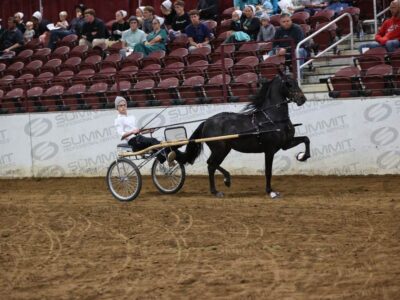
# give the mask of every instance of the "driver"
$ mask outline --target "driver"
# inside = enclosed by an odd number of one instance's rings
[[[151,133],[155,130],[153,129],[144,129],[142,130],[137,127],[136,120],[134,116],[128,116],[127,111],[127,101],[122,96],[117,96],[115,99],[115,107],[118,111],[118,115],[114,122],[116,128],[118,133],[121,137],[121,140],[126,140],[131,147],[132,147],[133,151],[137,151],[142,150],[153,145],[156,145],[160,143],[157,139],[143,136],[142,134]],[[174,161],[176,157],[176,152],[166,148],[165,151],[160,152],[157,157],[160,163],[164,163],[166,159],[166,154],[167,152],[167,160],[170,166],[174,166]]]

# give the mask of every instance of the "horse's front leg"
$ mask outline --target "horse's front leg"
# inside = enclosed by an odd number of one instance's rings
[[[286,150],[294,147],[302,143],[306,144],[305,145],[305,152],[299,152],[296,156],[297,160],[300,161],[305,161],[309,158],[311,157],[310,154],[310,141],[308,137],[306,136],[298,136],[300,137],[295,137],[291,140],[288,143],[288,144],[281,148],[284,150]]]
[[[272,186],[271,188],[272,171],[272,167],[273,163],[274,153],[265,152],[265,166],[266,186],[266,193],[273,199],[277,198],[281,195],[279,194],[281,193],[273,191]]]

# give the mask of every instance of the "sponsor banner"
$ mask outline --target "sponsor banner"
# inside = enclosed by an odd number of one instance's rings
[[[298,162],[295,157],[297,153],[304,151],[304,144],[287,151],[280,151],[276,154],[274,162],[274,174],[341,175],[400,174],[400,136],[398,122],[400,115],[400,100],[393,98],[379,99],[331,100],[309,101],[300,107],[290,103],[290,112],[292,123],[303,123],[296,128],[296,136],[309,136],[311,143],[311,158],[306,162]],[[47,177],[78,176],[104,176],[110,163],[116,158],[116,146],[120,141],[113,124],[116,116],[116,110],[65,112],[7,116],[0,116],[0,163],[1,167],[0,177],[27,176]],[[129,109],[128,114],[134,114],[140,126],[155,127],[207,118],[221,112],[238,112],[244,108],[245,104],[219,104],[217,105],[177,106],[170,107],[161,114],[157,115],[164,108],[151,108]],[[232,151],[221,165],[233,174],[264,174],[264,154],[245,154]],[[187,166],[188,174],[207,174],[206,162],[210,153],[208,147],[204,145],[204,150],[194,166]],[[189,137],[200,123],[185,124]],[[164,129],[156,131],[154,137],[164,140]],[[149,174],[151,163],[140,170],[144,174]]]
[[[0,177],[7,178],[24,177],[28,177],[32,176],[31,142],[30,135],[26,135],[26,126],[29,122],[29,115],[11,115],[9,116],[0,116]]]

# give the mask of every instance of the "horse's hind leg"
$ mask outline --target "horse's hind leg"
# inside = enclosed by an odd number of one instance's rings
[[[210,190],[211,194],[212,194],[218,197],[222,197],[225,195],[221,192],[217,191],[216,187],[215,186],[215,172],[217,169],[219,170],[223,169],[220,166],[220,165],[228,154],[230,150],[231,149],[226,149],[218,147],[210,147],[211,153],[211,154],[208,160],[207,159],[208,167],[209,178]]]
[[[218,166],[217,169],[219,171],[224,175],[224,182],[225,186],[230,187],[231,185],[231,177],[229,172],[225,169],[220,166]]]
[[[300,137],[295,137],[284,147],[281,148],[284,150],[286,150],[294,147],[302,143],[306,144],[305,145],[305,152],[302,152],[298,153],[296,157],[298,161],[306,161],[309,157],[310,159],[310,141],[308,137],[306,136],[298,136]]]

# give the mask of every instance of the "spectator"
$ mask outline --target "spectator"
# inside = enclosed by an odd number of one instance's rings
[[[209,43],[210,39],[210,32],[207,26],[200,22],[200,14],[198,10],[191,10],[189,13],[191,21],[191,24],[186,27],[185,32],[188,37],[190,46],[189,47],[189,53],[198,48],[205,47],[212,49]]]
[[[125,19],[127,15],[127,12],[123,10],[120,10],[115,13],[116,22],[113,23],[111,29],[111,35],[109,39],[108,46],[109,46],[120,40],[122,36],[122,33],[130,28],[129,24]]]
[[[166,30],[161,28],[161,26],[160,19],[156,18],[154,18],[152,22],[153,30],[147,37],[145,42],[144,43],[136,44],[133,51],[145,53],[146,57],[149,53],[160,50],[166,50],[167,33]]]
[[[2,37],[6,30],[2,27],[1,22],[2,24],[2,20],[0,17],[0,41]]]
[[[35,11],[32,16],[33,28],[35,31],[34,39],[35,38],[39,38],[43,41],[45,33],[49,31],[47,27],[48,23],[49,24],[51,23],[47,20],[42,18],[42,14],[38,11]]]
[[[141,6],[136,9],[135,14],[137,18],[139,23],[139,27],[141,28],[143,23],[143,18],[144,10],[145,6]]]
[[[35,34],[35,31],[33,29],[33,23],[30,21],[29,20],[26,24],[26,29],[23,35],[24,38],[24,42],[27,43],[32,40]]]
[[[271,55],[277,54],[283,56],[290,60],[292,48],[290,47],[297,45],[300,41],[304,39],[304,34],[300,26],[293,23],[288,13],[282,13],[280,17],[280,27],[276,30],[274,38],[275,40],[273,43],[273,50],[268,54]],[[301,65],[309,55],[307,50],[303,48],[300,48],[300,56],[299,58]]]
[[[154,18],[154,8],[151,6],[146,6],[143,11],[143,19],[142,30],[147,34],[149,34],[153,29],[152,22]]]
[[[262,6],[263,10],[264,10],[270,15],[274,14],[274,8],[272,3],[271,0],[264,0],[262,4]]]
[[[75,6],[75,11],[76,17],[72,19],[70,25],[67,29],[63,29],[53,30],[50,33],[50,40],[48,46],[49,48],[53,50],[56,46],[57,41],[65,37],[66,36],[73,34],[79,35],[80,37],[84,22],[84,17],[83,15],[86,8],[83,4],[80,4]]]
[[[8,28],[1,37],[0,44],[0,51],[4,52],[5,53],[9,53],[13,51],[17,52],[24,44],[23,40],[23,36],[21,32],[17,27],[17,21],[14,17],[10,17],[8,20]]]
[[[197,6],[197,10],[199,11],[200,15],[200,19],[205,20],[217,20],[218,15],[219,11],[219,0],[199,0]]]
[[[390,3],[390,10],[392,17],[386,20],[379,29],[377,34],[375,36],[375,40],[376,41],[360,45],[359,50],[360,53],[363,53],[363,48],[370,48],[385,47],[388,52],[394,52],[400,45],[399,38],[400,40],[400,9],[399,2],[395,0]]]
[[[330,0],[330,4],[326,7],[327,10],[331,10],[335,11],[335,15],[338,15],[341,11],[350,6],[346,3],[343,3],[339,0]]]
[[[297,11],[300,10],[302,10],[306,7],[302,4],[301,0],[283,0],[285,1],[280,1],[279,0],[278,5],[283,13],[287,13],[292,14]]]
[[[21,32],[22,33],[26,32],[25,31],[25,27],[26,27],[23,21],[24,14],[22,12],[19,12],[15,13],[14,17],[17,21],[17,27]]]
[[[255,11],[255,7],[252,5],[246,5],[243,11],[243,13],[241,17],[241,23],[242,31],[246,33],[250,36],[251,40],[256,40],[260,27],[260,23],[259,19],[254,17]]]
[[[174,9],[172,9],[172,2],[169,0],[167,0],[161,3],[160,9],[165,19],[164,25],[169,27],[170,26],[171,26],[174,19],[176,15],[176,13]]]
[[[133,50],[137,44],[145,43],[146,39],[146,34],[140,29],[139,28],[139,22],[137,18],[138,17],[132,16],[129,20],[130,29],[127,30],[122,33],[121,42],[122,40],[122,47],[124,47],[120,50],[120,54],[123,59],[127,56],[127,52],[129,52]]]
[[[60,21],[58,21],[55,25],[55,27],[57,27],[63,30],[66,30],[69,26],[69,24],[67,20],[68,15],[66,11],[61,11],[59,14]]]
[[[244,6],[251,5],[256,6],[260,4],[261,2],[261,0],[234,0],[233,2],[233,6],[237,9],[243,10],[246,7]]]
[[[85,22],[82,28],[82,37],[79,41],[79,45],[87,45],[90,47],[95,47],[95,46],[105,42],[107,37],[108,37],[108,33],[105,25],[103,21],[95,17],[95,10],[90,8],[85,10],[84,14],[85,18]]]
[[[173,21],[171,26],[173,31],[183,33],[186,27],[191,23],[189,15],[185,12],[184,8],[185,4],[184,1],[179,0],[174,3],[174,7],[176,14],[175,18]]]
[[[270,19],[268,15],[269,14],[263,14],[260,19],[261,25],[257,38],[257,41],[261,41],[265,42],[269,41],[273,39],[275,35],[275,27],[271,24],[270,23]]]

